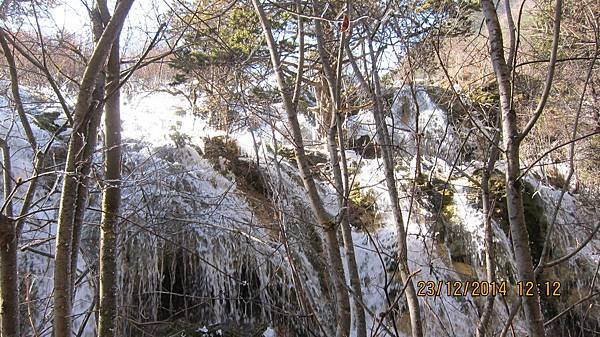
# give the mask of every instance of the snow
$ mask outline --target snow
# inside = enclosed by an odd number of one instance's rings
[[[277,336],[274,330],[270,327],[263,333],[263,337],[277,337]]]
[[[264,122],[251,129],[241,128],[227,132],[212,129],[205,120],[190,113],[189,103],[182,97],[165,92],[128,94],[123,99],[123,135],[127,142],[124,157],[123,213],[133,223],[126,226],[121,239],[126,247],[120,257],[123,303],[147,303],[136,314],[140,318],[157,317],[160,295],[143,293],[160,289],[166,270],[172,267],[164,264],[165,244],[154,235],[155,229],[186,249],[183,253],[186,271],[193,280],[192,295],[213,298],[210,308],[200,309],[205,321],[199,323],[197,332],[208,333],[208,328],[226,318],[241,321],[252,314],[267,320],[272,318],[269,304],[295,310],[296,287],[291,275],[292,263],[299,272],[307,294],[317,313],[331,321],[333,316],[318,268],[320,261],[312,245],[316,240],[306,224],[314,221],[295,163],[283,160],[276,166],[267,145],[272,146],[273,138],[270,125]],[[402,286],[396,271],[397,236],[381,160],[360,158],[354,151],[345,151],[349,164],[357,169],[356,181],[365,191],[372,190],[377,202],[377,229],[369,233],[356,230],[352,232],[363,291],[368,327],[372,333],[381,322],[386,327],[378,330],[378,336],[388,336],[384,329],[394,330],[391,319],[380,322],[380,313],[386,313]],[[413,281],[437,281],[462,280],[453,263],[447,244],[433,239],[431,226],[436,222],[436,214],[418,199],[410,208],[411,179],[414,172],[414,158],[408,158],[407,163],[399,163],[395,169],[408,238],[409,268],[417,272]],[[224,170],[225,158],[216,164],[204,158],[191,144],[202,147],[205,137],[224,136],[235,139],[246,160],[254,160],[258,148],[261,166],[270,186],[280,191],[276,206],[281,208],[283,220],[282,226],[288,233],[293,256],[289,256],[273,233],[280,235],[280,228],[256,216],[256,210],[237,178]],[[425,327],[430,336],[469,335],[478,318],[478,297],[420,297]],[[446,181],[454,160],[455,138],[444,112],[435,105],[424,91],[420,90],[417,95],[420,109],[420,128],[426,129],[423,166],[433,168],[434,148],[441,143],[446,154],[437,160],[433,176]],[[448,181],[453,192],[454,220],[469,239],[468,246],[478,278],[483,280],[483,216],[478,206],[468,197],[470,184],[467,178],[453,178]],[[0,137],[9,136],[15,176],[30,177],[33,157],[14,112],[7,108],[7,102],[0,98]],[[574,226],[586,217],[598,219],[578,204],[576,196],[566,193],[558,216],[553,242],[570,252],[584,237]],[[394,118],[387,119],[396,144],[402,144],[407,153],[414,154],[414,111],[403,117],[401,99],[410,99],[405,91],[396,96],[392,109]],[[52,290],[52,261],[35,254],[23,253],[20,261],[30,274],[38,296],[50,298]],[[260,287],[254,295],[265,306],[258,309],[237,303],[232,310],[225,305],[224,294],[240,297],[239,288],[252,283],[247,279],[236,281],[231,279],[241,278],[241,265],[255,271]],[[56,210],[48,210],[38,213],[24,233],[23,242],[52,238],[55,234]],[[527,181],[534,186],[548,216],[552,214],[560,192],[528,176]],[[348,119],[347,126],[357,135],[375,135],[372,113],[366,110]],[[74,314],[83,314],[90,308],[94,295],[91,277],[86,277],[76,296]],[[338,212],[337,199],[330,183],[318,182],[318,189],[327,211],[333,216]],[[503,251],[509,268],[514,268],[514,262],[510,256],[510,240],[495,221],[493,226],[498,248]],[[43,188],[38,197],[45,200],[39,207],[52,207],[58,203],[58,193],[50,187]],[[394,312],[401,336],[408,336],[406,310],[396,308]],[[308,117],[301,115],[302,128],[308,140],[317,140],[314,126]],[[599,257],[591,244],[578,254],[578,261],[592,262]],[[78,267],[84,271],[94,258],[93,247],[88,247]],[[175,147],[171,136],[176,132],[188,137],[188,145]],[[33,124],[35,136],[45,142],[49,139],[49,133]],[[287,136],[275,131],[276,142],[290,147]],[[54,244],[52,240],[35,248],[52,254]],[[100,214],[88,212],[86,222],[97,225]],[[94,319],[92,315],[83,336],[93,336]],[[277,337],[273,324],[264,332],[263,337]],[[503,309],[498,309],[494,318],[500,322],[507,316]],[[274,123],[279,130],[286,130],[283,117]],[[48,104],[40,112],[59,108]],[[88,239],[94,241],[94,230],[88,230]],[[575,259],[569,262],[572,269],[578,268]],[[501,299],[497,298],[497,308],[504,308]],[[99,198],[95,197],[90,204],[97,207]],[[460,167],[471,175],[474,168]],[[522,319],[518,318],[516,328],[522,327]],[[64,146],[64,140],[59,139],[56,146]],[[404,299],[399,299],[399,307],[404,308]],[[99,164],[102,158],[99,154],[94,161]],[[581,275],[582,280],[589,280],[590,275]],[[79,315],[76,326],[83,320]]]
[[[176,132],[191,136],[193,141],[198,142],[200,135],[212,136],[215,132],[211,132],[204,120],[192,116],[189,112],[190,108],[189,104],[182,96],[164,92],[142,93],[144,92],[131,95],[126,95],[123,99],[122,109],[121,113],[122,117],[122,134],[123,138],[136,139],[150,143],[155,146],[172,144],[170,135]]]

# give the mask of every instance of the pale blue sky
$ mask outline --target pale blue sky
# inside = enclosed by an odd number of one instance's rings
[[[165,1],[171,0],[135,0],[124,27],[122,37],[122,47],[125,53],[129,52],[134,53],[144,46],[154,35],[158,28],[160,23],[166,20],[164,13],[168,12],[169,7]],[[62,29],[70,33],[77,33],[89,38],[91,35],[90,23],[86,8],[82,2],[87,2],[90,6],[94,1],[86,0],[62,0],[60,5],[53,9],[50,14],[56,24],[46,23],[43,28],[45,35],[50,34],[54,31]],[[112,12],[115,4],[115,0],[109,0],[109,8]]]

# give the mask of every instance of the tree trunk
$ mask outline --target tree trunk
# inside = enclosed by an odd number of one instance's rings
[[[349,280],[353,294],[354,323],[358,337],[366,337],[366,324],[364,310],[362,306],[362,291],[354,251],[354,247],[351,230],[346,215],[348,211],[346,202],[348,193],[347,178],[343,176],[338,155],[338,146],[342,142],[336,140],[336,134],[341,141],[342,135],[341,131],[340,104],[341,66],[343,57],[344,33],[340,34],[340,45],[337,62],[338,67],[335,75],[330,63],[323,39],[323,30],[319,20],[314,20],[317,47],[330,95],[330,114],[329,129],[327,135],[328,150],[334,178],[334,185],[337,197],[339,210],[337,221],[340,226],[344,243]],[[342,312],[350,312],[348,295],[345,290],[344,294]],[[349,333],[351,325],[350,315],[343,317],[347,323],[342,326],[343,331]],[[315,9],[320,8],[315,0]],[[345,185],[343,179],[347,179]]]
[[[15,224],[12,218],[12,203],[10,199],[12,190],[10,157],[8,144],[4,140],[0,139],[0,148],[2,152],[3,178],[3,186],[4,194],[2,207],[6,214],[0,213],[0,335],[3,337],[20,337],[19,308],[18,272],[17,249],[18,243],[15,228]]]
[[[486,271],[486,281],[490,284],[495,283],[495,256],[493,238],[492,217],[493,207],[489,186],[489,180],[493,173],[495,165],[499,155],[499,149],[498,149],[500,132],[495,132],[493,139],[488,152],[488,159],[486,165],[482,170],[481,192],[482,200],[482,210],[484,217],[484,233],[485,249]],[[484,337],[493,311],[494,302],[495,296],[487,296],[485,300],[484,308],[477,326],[477,337]]]
[[[24,131],[28,141],[30,143],[31,147],[34,152],[37,150],[37,143],[29,122],[27,119],[19,91],[19,84],[17,70],[14,57],[6,39],[6,34],[3,29],[0,29],[0,43],[3,53],[8,65],[11,84],[11,91],[16,109]]]
[[[405,293],[411,321],[411,332],[413,337],[423,337],[422,324],[420,314],[419,301],[412,281],[410,278],[410,272],[408,264],[407,247],[407,236],[401,211],[395,178],[394,169],[394,164],[391,143],[381,103],[381,90],[374,51],[372,47],[372,41],[369,41],[369,50],[373,67],[373,80],[374,88],[373,95],[374,107],[373,112],[380,144],[384,161],[384,165],[385,177],[394,217],[396,224],[398,247],[398,257],[399,269],[402,282],[407,284]]]
[[[373,102],[373,113],[376,125],[378,140],[381,150],[383,160],[386,184],[387,186],[398,237],[398,260],[400,275],[403,283],[407,284],[405,293],[411,321],[411,333],[413,337],[422,337],[423,335],[419,304],[418,298],[412,280],[410,280],[410,273],[407,260],[407,249],[406,245],[407,239],[402,215],[400,207],[399,200],[394,173],[394,166],[389,135],[384,116],[380,100],[381,92],[378,73],[376,67],[377,62],[371,46],[369,46],[373,64],[372,75],[374,79],[374,89],[372,90],[366,81],[359,68],[348,44],[346,44],[349,59],[354,72],[363,90],[370,95]]]
[[[0,335],[4,337],[20,337],[19,309],[17,255],[17,239],[15,229],[14,221],[10,218],[0,213],[0,319],[1,323],[0,328]]]
[[[114,14],[103,33],[84,72],[73,117],[74,121],[73,130],[68,146],[63,185],[59,209],[56,244],[54,279],[54,337],[71,337],[72,324],[71,319],[72,310],[71,296],[72,292],[71,283],[71,275],[76,271],[71,270],[71,263],[72,245],[75,211],[79,181],[84,178],[81,174],[81,163],[86,162],[89,158],[83,158],[82,154],[84,145],[87,140],[86,127],[96,105],[92,103],[92,96],[97,78],[104,65],[112,44],[125,19],[134,0],[120,0]]]
[[[352,233],[348,219],[348,204],[347,197],[348,193],[345,193],[338,202],[341,211],[340,216],[341,216],[340,223],[343,241],[345,249],[346,260],[348,268],[348,274],[353,294],[352,298],[354,312],[353,317],[357,337],[366,337],[367,335],[365,314],[363,306],[362,287],[355,255]],[[347,170],[343,170],[342,175],[347,177]],[[350,186],[346,185],[346,191],[350,190]],[[339,133],[337,137],[341,137]],[[344,157],[341,161],[345,161]],[[344,151],[342,147],[340,150]]]
[[[349,178],[345,154],[344,139],[341,124],[342,122],[339,113],[337,125],[338,131],[338,142],[341,155],[340,156],[341,172],[344,179],[343,186],[345,187],[342,202],[343,211],[341,215],[341,226],[348,268],[350,283],[353,293],[354,316],[356,332],[356,337],[367,337],[367,332],[363,297],[362,296],[362,287],[355,255],[353,239],[348,217],[349,207],[348,198],[351,187],[349,183]]]
[[[516,112],[511,108],[510,73],[504,57],[502,34],[494,4],[489,0],[481,0],[482,11],[486,19],[486,23],[489,36],[490,55],[498,84],[502,120],[503,144],[505,149],[507,165],[506,174],[506,182],[507,204],[510,228],[519,282],[536,282],[529,244],[529,237],[525,221],[521,187],[521,183],[518,179],[520,173],[519,150],[520,146]],[[530,337],[545,337],[539,294],[535,290],[532,297],[522,297],[526,321]]]
[[[101,102],[90,108],[91,116],[85,127],[85,133],[87,140],[85,143],[82,155],[83,160],[80,167],[80,182],[77,189],[77,193],[73,224],[73,231],[71,243],[71,276],[72,298],[74,298],[77,290],[75,286],[75,282],[77,278],[77,268],[78,264],[79,250],[83,228],[83,222],[89,199],[89,176],[93,161],[93,155],[96,149],[98,134],[98,130],[102,117],[102,111],[104,103],[106,72],[102,68],[96,80],[95,88],[92,95],[92,102]],[[107,5],[104,0],[99,0],[90,15],[93,29],[94,40],[97,44],[101,37],[105,27],[110,18]]]
[[[72,296],[74,299],[76,290],[75,286],[75,282],[77,278],[77,271],[80,243],[83,230],[83,223],[89,200],[89,183],[91,170],[93,162],[93,155],[96,149],[98,134],[98,129],[101,123],[103,103],[90,107],[91,116],[83,133],[87,140],[83,146],[79,170],[80,180],[76,192],[76,198],[74,215],[73,220],[73,232],[71,242],[71,286],[73,290]],[[96,88],[93,93],[94,101],[103,101],[105,76],[102,70],[96,83]]]
[[[327,261],[332,274],[332,278],[336,299],[336,337],[346,337],[344,326],[348,323],[342,321],[350,313],[344,311],[348,306],[343,303],[344,299],[348,301],[344,281],[338,276],[343,274],[343,268],[337,236],[336,224],[327,213],[324,208],[308,165],[296,109],[291,96],[292,92],[286,83],[284,76],[276,42],[274,40],[271,29],[265,14],[258,0],[251,0],[260,20],[269,49],[271,60],[291,131],[298,168],[310,202],[311,208],[319,224],[324,230],[327,249]]]
[[[410,75],[409,76],[409,87],[411,95],[415,108],[415,128],[414,132],[415,144],[415,183],[421,178],[422,174],[422,159],[421,142],[422,134],[420,131],[419,120],[420,122],[420,108],[418,100],[417,93],[414,82],[414,70],[412,61],[411,50],[408,50],[406,56],[409,66]],[[404,42],[408,44],[410,42]]]
[[[117,238],[121,198],[121,130],[119,76],[120,74],[119,35],[113,43],[107,66],[107,91],[109,95],[105,104],[105,147],[106,147],[104,168],[105,172],[105,188],[102,203],[102,214],[100,252],[100,299],[98,333],[99,337],[116,337],[117,301],[117,271],[116,260]]]

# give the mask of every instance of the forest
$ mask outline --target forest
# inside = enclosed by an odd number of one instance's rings
[[[0,285],[0,337],[512,337],[600,337],[600,2],[596,0],[55,0],[0,0]]]

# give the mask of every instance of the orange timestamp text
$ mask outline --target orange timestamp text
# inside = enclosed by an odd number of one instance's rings
[[[417,284],[418,289],[417,294],[418,296],[427,297],[432,297],[445,295],[448,296],[456,296],[454,297],[471,295],[472,297],[501,295],[506,296],[507,292],[507,282],[505,281],[492,282],[482,281],[418,281]]]
[[[507,289],[510,283],[506,281],[489,282],[485,281],[445,281],[440,280],[436,281],[417,281],[417,296],[426,297],[446,296],[463,297],[469,295],[473,297],[502,295],[507,296]],[[548,297],[560,297],[561,284],[560,281],[548,281],[537,283],[525,281],[518,281],[516,284],[516,290],[517,296],[524,297],[531,297],[537,292],[538,295]]]

